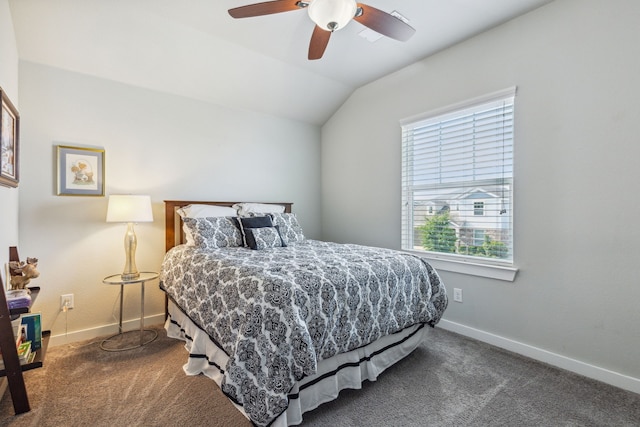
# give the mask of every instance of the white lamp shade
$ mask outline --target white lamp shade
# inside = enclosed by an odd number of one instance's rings
[[[348,24],[355,15],[357,10],[357,4],[355,0],[313,0],[308,7],[308,13],[311,19],[321,28],[328,31],[334,31],[342,28]]]
[[[150,196],[146,195],[110,195],[109,198],[106,222],[129,222],[133,223],[144,222],[153,222],[153,217]]]

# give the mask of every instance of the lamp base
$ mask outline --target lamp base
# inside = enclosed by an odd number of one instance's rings
[[[135,255],[137,244],[137,240],[135,232],[133,223],[129,222],[128,224],[127,231],[125,235],[124,242],[126,257],[126,261],[125,266],[121,275],[121,279],[126,281],[129,280],[133,280],[138,279],[140,275],[137,268],[135,260]]]
[[[121,275],[121,279],[124,280],[132,280],[136,279],[140,277],[140,273],[139,272],[136,272],[132,273],[122,273]]]

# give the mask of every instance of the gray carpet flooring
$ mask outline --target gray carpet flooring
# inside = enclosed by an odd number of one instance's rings
[[[388,370],[375,382],[366,382],[361,390],[344,390],[338,399],[304,415],[304,426],[598,426],[640,426],[640,395],[622,390],[551,367],[465,337],[439,329],[430,329],[426,341],[408,357]],[[33,411],[15,417],[8,390],[0,402],[0,426],[216,426],[247,427],[251,425],[228,401],[212,381],[202,376],[188,378],[181,369],[187,356],[183,343],[169,338],[160,328],[158,339],[142,348],[119,353],[108,353],[99,348],[98,341],[49,348],[44,367],[24,374]]]

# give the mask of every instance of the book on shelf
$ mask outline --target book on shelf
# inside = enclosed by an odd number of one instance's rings
[[[32,301],[29,289],[18,289],[16,290],[6,290],[6,298],[9,309],[29,308]]]
[[[28,313],[23,315],[14,322],[14,331],[17,353],[21,365],[32,363],[35,359],[36,355],[36,350],[40,349],[42,345],[41,317],[40,313]],[[1,350],[0,350],[0,370],[5,368]]]
[[[14,337],[18,337],[19,333],[18,333],[21,327],[22,322],[20,317],[17,317],[17,318],[11,321],[11,323],[13,331],[13,335]]]
[[[29,313],[21,315],[21,324],[26,327],[26,340],[32,341],[31,347],[33,351],[40,349],[42,345],[42,336],[41,317],[41,313]]]
[[[17,344],[17,352],[20,364],[22,365],[27,364],[33,362],[36,356],[36,352],[31,349],[31,341],[24,341]],[[4,369],[5,367],[3,359],[0,359],[0,369]]]
[[[17,329],[17,333],[15,337],[16,341],[16,347],[18,348],[23,342],[27,341],[27,325],[20,323],[20,324]]]
[[[19,359],[21,364],[23,364],[27,363],[31,354],[32,354],[31,349],[31,342],[29,341],[24,341],[18,346],[17,351]]]
[[[16,322],[18,323],[13,325],[13,329],[16,346],[16,348],[19,348],[23,341],[26,337],[26,325],[21,325],[19,317]],[[2,363],[0,365],[0,369],[4,369],[4,364],[2,359]],[[0,357],[2,357],[2,352],[0,349]]]

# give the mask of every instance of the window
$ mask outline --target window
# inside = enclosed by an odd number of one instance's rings
[[[402,249],[425,252],[440,258],[462,261],[467,260],[482,264],[512,265],[513,259],[513,152],[515,87],[507,90],[438,111],[402,121]]]
[[[484,215],[484,202],[474,202],[474,215],[476,216],[480,216]]]
[[[474,245],[476,246],[480,246],[484,243],[485,235],[485,230],[475,229],[474,232]]]

